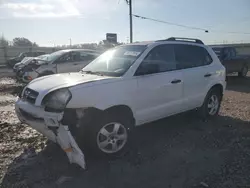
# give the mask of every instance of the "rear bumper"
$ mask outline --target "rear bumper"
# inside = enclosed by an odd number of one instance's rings
[[[55,113],[45,112],[43,108],[35,106],[27,102],[20,99],[18,99],[15,105],[15,110],[18,117],[20,121],[27,124],[54,142],[58,143],[61,147],[66,153],[71,163],[76,163],[82,167],[83,168],[85,168],[85,161],[84,156],[82,152],[75,141],[69,130],[67,125],[63,125],[60,123],[63,117],[63,113]]]

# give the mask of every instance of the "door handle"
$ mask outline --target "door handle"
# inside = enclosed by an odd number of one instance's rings
[[[170,82],[173,84],[176,84],[181,82],[181,80],[177,79],[174,80]]]
[[[209,77],[213,74],[210,73],[208,73],[203,76],[205,77]]]

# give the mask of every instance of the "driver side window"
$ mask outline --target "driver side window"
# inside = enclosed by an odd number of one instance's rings
[[[135,75],[143,75],[152,74],[176,70],[176,63],[174,57],[174,52],[173,45],[161,45],[154,48],[150,51],[146,57],[142,62],[137,70]]]

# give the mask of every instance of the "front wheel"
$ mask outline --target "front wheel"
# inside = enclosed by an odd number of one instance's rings
[[[238,74],[238,76],[241,77],[246,77],[248,72],[248,66],[246,65],[244,65],[244,68],[243,66],[241,70]]]
[[[134,126],[129,119],[130,118],[120,115],[108,115],[104,116],[88,127],[85,133],[86,139],[83,139],[87,142],[84,145],[91,150],[91,151],[99,156],[118,157],[122,155],[127,151],[129,143],[131,140],[132,136],[131,131]]]
[[[202,106],[199,110],[199,112],[202,118],[208,118],[217,116],[220,109],[222,97],[222,95],[219,91],[219,90],[215,88],[211,90],[208,93]]]

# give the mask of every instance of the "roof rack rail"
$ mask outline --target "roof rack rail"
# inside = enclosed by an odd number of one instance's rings
[[[205,44],[199,39],[188,38],[174,37],[170,37],[170,38],[163,40],[157,40],[160,41],[173,41],[188,42],[192,42],[200,44]]]

